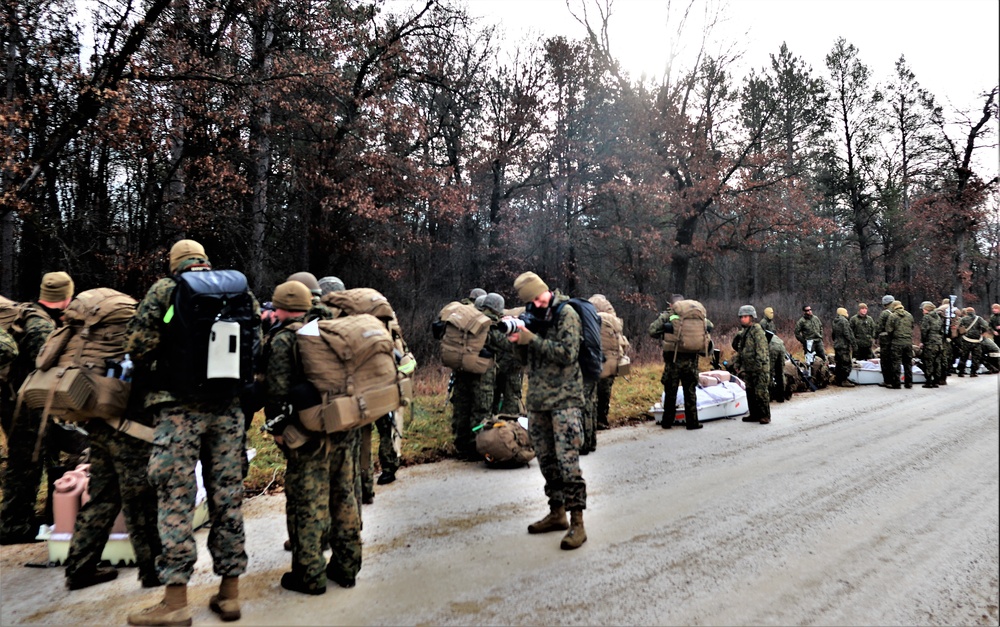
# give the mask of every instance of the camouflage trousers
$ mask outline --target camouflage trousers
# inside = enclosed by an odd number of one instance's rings
[[[943,348],[941,344],[934,344],[930,345],[924,345],[921,356],[921,361],[925,376],[926,384],[935,383],[941,380],[942,376],[941,368],[943,363],[942,356]]]
[[[564,507],[570,511],[586,509],[586,486],[579,463],[579,450],[582,445],[581,408],[568,408],[551,411],[529,411],[529,436],[537,458],[545,483],[544,489],[550,508]]]
[[[379,444],[377,454],[381,471],[395,472],[400,467],[400,457],[393,444],[393,433],[397,428],[394,412],[381,417],[374,423],[379,435]],[[361,426],[361,447],[360,470],[363,494],[370,496],[374,495],[374,458],[372,454],[372,425]]]
[[[771,386],[768,397],[783,403],[786,396],[784,367],[786,359],[784,350],[773,349],[769,348],[769,358]]]
[[[947,337],[942,344],[939,360],[939,376],[938,383],[946,383],[947,377],[952,373],[954,365],[952,343]]]
[[[451,422],[455,448],[460,456],[477,456],[473,428],[491,416],[496,368],[492,367],[481,375],[458,371],[454,372],[454,384],[452,392],[452,417]]]
[[[958,361],[957,370],[959,374],[964,374],[967,370],[969,374],[976,374],[982,362],[982,353],[980,343],[970,342],[960,337],[954,341],[957,348],[957,355]],[[967,365],[968,361],[972,364]]]
[[[883,381],[885,385],[890,386],[898,384],[899,362],[894,362],[894,351],[890,344],[881,347],[880,354],[880,364],[883,377]]]
[[[612,376],[606,378],[600,379],[597,384],[597,400],[596,421],[597,427],[609,427],[608,419],[613,385],[616,377]]]
[[[748,405],[750,417],[765,422],[770,422],[770,397],[769,392],[771,380],[771,375],[770,371],[743,372],[746,388]]]
[[[524,405],[522,401],[523,387],[523,366],[498,365],[495,378],[492,411],[493,415],[503,413],[513,415],[524,415]]]
[[[853,364],[852,359],[852,354],[850,349],[835,349],[834,359],[835,367],[835,382],[839,384],[848,379],[851,373]]]
[[[675,362],[673,354],[664,353],[665,365],[661,381],[664,387],[664,412],[662,420],[672,423],[675,415],[676,396],[678,387],[682,385],[685,411],[685,417],[687,424],[692,425],[698,423],[696,388],[698,383],[698,356],[688,354],[678,354]]]
[[[900,368],[902,368],[902,374],[905,385],[912,386],[912,359],[913,357],[912,344],[907,343],[905,344],[894,344],[892,347],[892,364],[894,376],[890,384],[893,388],[900,388]]]
[[[581,452],[588,452],[596,449],[597,414],[597,392],[598,382],[594,381],[584,380],[583,386],[584,396],[584,405],[581,411],[581,422],[583,442]]]
[[[190,579],[197,556],[197,548],[193,531],[193,520],[197,490],[195,471],[197,461],[201,460],[203,482],[206,489],[210,523],[208,548],[213,560],[214,574],[221,576],[239,576],[245,572],[247,563],[243,518],[241,508],[243,496],[242,462],[245,452],[242,446],[244,435],[244,417],[236,400],[226,404],[190,403],[165,405],[157,409],[153,447],[149,464],[149,480],[156,487],[158,499],[158,527],[164,552],[157,558],[157,568],[160,580],[166,584],[186,584]]]
[[[90,466],[88,486],[89,498],[78,513],[67,559],[65,573],[67,578],[92,571],[98,564],[119,511],[123,512],[126,525],[141,579],[146,575],[155,575],[154,559],[161,553],[161,543],[157,525],[157,493],[148,480],[147,471],[152,445],[129,435],[116,431],[100,420],[91,420],[87,426],[90,436]]]
[[[285,478],[287,524],[292,553],[292,572],[300,575],[308,588],[315,589],[325,588],[327,580],[327,568],[341,578],[355,578],[360,570],[362,558],[361,525],[361,510],[356,491],[358,449],[361,433],[358,428],[317,438],[298,449],[286,450],[287,464]],[[323,554],[324,540],[329,541],[332,554],[328,566]]]
[[[858,360],[871,360],[874,356],[874,354],[871,343],[866,346],[859,345],[857,349],[854,352],[854,358]]]

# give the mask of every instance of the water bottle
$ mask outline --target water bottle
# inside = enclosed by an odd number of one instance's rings
[[[129,382],[131,381],[134,364],[127,353],[120,364],[121,370],[120,379],[125,382]]]

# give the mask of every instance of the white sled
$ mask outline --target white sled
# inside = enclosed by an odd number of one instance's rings
[[[862,360],[854,362],[851,373],[848,376],[848,380],[858,385],[870,385],[883,383],[880,360],[877,358],[869,360]],[[913,383],[922,383],[926,382],[926,377],[922,369],[916,365],[912,365],[911,369]],[[904,380],[902,364],[899,369],[899,380],[901,384]]]
[[[700,374],[700,382],[696,389],[698,418],[700,422],[746,416],[749,412],[745,384],[738,378],[724,371],[714,371]],[[683,390],[679,386],[675,400],[673,416],[674,423],[684,423],[686,418],[683,399]],[[653,417],[656,424],[660,424],[664,416],[663,401],[665,400],[661,394],[661,401],[654,404],[647,413]]]

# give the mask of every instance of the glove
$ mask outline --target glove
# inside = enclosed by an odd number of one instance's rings
[[[523,328],[518,333],[518,339],[517,341],[518,345],[526,345],[530,344],[535,337],[535,334],[526,328]]]
[[[673,321],[681,319],[680,318],[680,316],[676,314],[672,314],[674,315],[669,316],[668,320],[672,323]]]

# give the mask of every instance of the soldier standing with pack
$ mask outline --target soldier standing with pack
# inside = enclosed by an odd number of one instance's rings
[[[894,382],[898,382],[898,374],[895,378],[893,375],[898,369],[898,364],[894,366],[891,345],[891,341],[886,328],[887,323],[892,315],[891,306],[895,299],[892,295],[886,294],[881,301],[884,308],[880,314],[876,326],[876,336],[878,340],[880,350],[879,353],[881,370],[883,377],[883,382],[879,387],[891,387]]]
[[[856,340],[849,320],[847,316],[848,310],[842,307],[837,309],[837,315],[832,324],[832,334],[835,353],[835,384],[841,387],[854,387],[854,383],[848,379],[852,369],[852,354],[856,345]]]
[[[795,324],[794,335],[803,347],[804,356],[813,353],[815,358],[821,358],[825,364],[827,357],[823,341],[823,325],[819,317],[815,316],[810,305],[804,305],[802,309],[803,314]],[[811,360],[807,359],[807,367],[812,368]]]
[[[927,388],[939,388],[938,382],[941,378],[940,369],[942,365],[941,354],[943,348],[944,324],[933,303],[929,301],[924,301],[921,306],[923,313],[921,324],[921,356],[925,377],[925,382],[922,387]]]
[[[568,529],[559,546],[566,551],[578,548],[587,540],[582,511],[586,508],[586,485],[579,463],[579,451],[582,445],[583,376],[578,362],[582,338],[582,327],[579,315],[573,307],[567,306],[568,296],[550,290],[544,281],[534,272],[524,272],[515,279],[514,288],[534,321],[507,337],[512,342],[516,342],[521,359],[527,365],[529,382],[527,401],[530,438],[544,478],[550,511],[544,518],[528,526],[529,533],[536,534]],[[570,523],[566,519],[567,509],[570,514]]]
[[[912,388],[912,346],[914,321],[912,315],[906,311],[901,301],[893,301],[890,307],[892,312],[886,323],[885,329],[891,346],[893,371],[891,373],[892,381],[888,387],[895,389],[900,389],[899,368],[902,367],[904,383],[904,387],[908,389]]]
[[[35,505],[41,480],[43,460],[48,457],[44,440],[36,458],[35,451],[42,425],[42,411],[21,407],[19,415],[15,416],[16,394],[25,379],[34,369],[37,356],[50,334],[62,324],[62,312],[71,300],[74,292],[74,283],[66,272],[49,272],[42,277],[38,300],[23,306],[11,330],[11,335],[17,344],[17,356],[10,365],[0,393],[0,422],[7,438],[8,458],[2,481],[3,502],[0,508],[0,544],[5,545],[37,542],[38,522],[35,515]]]
[[[244,421],[235,384],[215,398],[205,397],[174,383],[177,377],[199,371],[201,365],[183,357],[184,347],[208,344],[208,338],[181,337],[187,312],[175,311],[175,293],[184,274],[212,269],[203,246],[194,240],[180,240],[171,247],[168,260],[171,276],[160,279],[147,292],[130,323],[127,349],[138,371],[148,371],[151,391],[145,397],[145,405],[155,416],[154,443],[149,465],[149,481],[158,489],[158,526],[164,552],[157,558],[157,571],[166,588],[162,602],[127,616],[130,625],[190,625],[191,617],[186,590],[198,554],[192,526],[197,488],[195,469],[198,459],[202,461],[204,485],[211,504],[209,546],[215,574],[222,577],[219,592],[210,599],[209,607],[225,621],[240,619],[238,579],[246,570],[245,535],[241,508],[243,495]],[[250,301],[247,324],[260,323],[260,308],[250,292],[245,292]],[[252,327],[259,345],[259,326]]]
[[[737,311],[742,329],[734,338],[732,344],[736,353],[734,365],[737,372],[745,380],[749,410],[749,415],[743,418],[743,422],[757,422],[761,424],[769,424],[771,420],[769,405],[769,388],[771,376],[770,358],[767,339],[764,331],[756,321],[756,309],[751,305],[744,305]]]
[[[958,324],[958,329],[960,336],[957,342],[959,347],[957,351],[958,357],[958,376],[963,378],[967,362],[970,364],[969,372],[971,377],[977,377],[979,368],[982,362],[982,353],[980,345],[982,341],[983,333],[989,331],[989,327],[985,320],[976,314],[974,308],[970,306],[965,308],[965,315]]]
[[[666,311],[662,312],[650,326],[648,332],[651,337],[663,340],[664,371],[660,381],[664,387],[664,415],[660,426],[666,430],[672,427],[677,390],[682,384],[685,412],[686,430],[697,430],[703,427],[698,418],[696,390],[699,370],[698,363],[699,355],[707,351],[708,337],[714,326],[704,315],[704,307],[696,301],[685,301],[681,295],[674,294]],[[680,314],[680,304],[684,304],[685,312],[700,309],[701,315],[700,319],[695,318],[686,323],[696,322],[701,327],[694,330],[700,338],[699,342],[705,345],[700,353],[681,347],[685,321]]]

